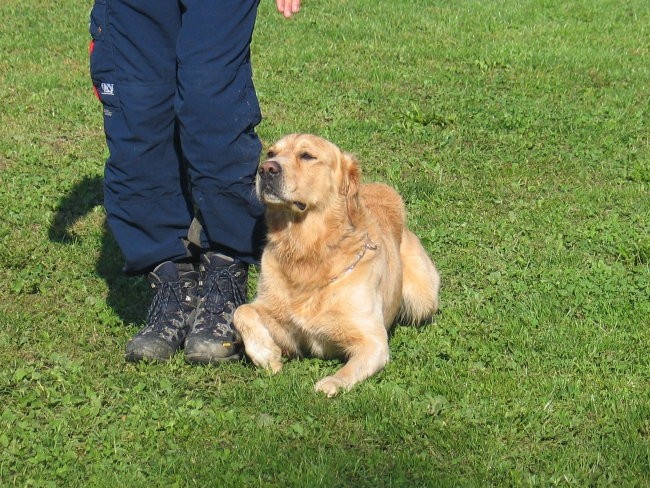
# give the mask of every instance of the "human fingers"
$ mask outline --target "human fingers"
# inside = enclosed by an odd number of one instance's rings
[[[291,17],[300,10],[301,0],[276,0],[276,5],[279,12],[283,14],[286,19]]]

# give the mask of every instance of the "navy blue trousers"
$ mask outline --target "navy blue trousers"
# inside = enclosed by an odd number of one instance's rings
[[[105,167],[104,196],[108,223],[125,258],[124,271],[131,274],[145,272],[162,261],[189,258],[187,241],[188,229],[193,218],[198,217],[203,226],[202,241],[204,246],[251,263],[258,259],[264,235],[263,208],[254,195],[254,176],[262,146],[253,128],[262,120],[252,80],[250,46],[259,0],[96,0],[90,15],[90,70],[94,88],[103,105],[105,134],[109,152]]]

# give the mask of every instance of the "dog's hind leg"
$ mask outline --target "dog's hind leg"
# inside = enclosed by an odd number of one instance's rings
[[[403,271],[402,294],[402,304],[399,316],[399,320],[412,324],[420,324],[430,320],[432,316],[438,310],[439,306],[440,276],[435,266],[427,254],[418,238],[410,230],[404,229],[400,250]]]
[[[254,304],[244,304],[238,308],[235,312],[233,320],[234,326],[241,336],[244,343],[245,351],[246,355],[259,367],[270,370],[277,374],[282,368],[282,353],[281,349],[275,341],[269,329],[266,324],[271,324],[275,325],[274,320],[266,314],[262,315],[255,306]]]

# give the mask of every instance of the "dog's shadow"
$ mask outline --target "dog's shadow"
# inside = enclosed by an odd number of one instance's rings
[[[119,317],[126,324],[139,323],[144,321],[146,315],[148,288],[145,279],[128,277],[122,273],[123,257],[104,219],[102,231],[100,253],[95,265],[96,273],[106,281],[108,288],[107,304]],[[96,207],[103,204],[103,179],[99,177],[86,177],[77,183],[68,194],[61,199],[58,205],[48,233],[51,242],[74,245],[79,239],[72,231],[73,225],[92,211]]]

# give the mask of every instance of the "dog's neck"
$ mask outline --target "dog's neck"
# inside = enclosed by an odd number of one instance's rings
[[[333,210],[331,208],[326,215],[318,210],[308,210],[305,214],[285,213],[280,214],[278,210],[267,212],[268,236],[268,242],[279,261],[293,264],[302,262],[314,262],[316,257],[326,258],[335,249],[342,249],[353,257],[358,253],[366,238],[366,232],[356,227],[360,219],[351,220],[344,201]]]

